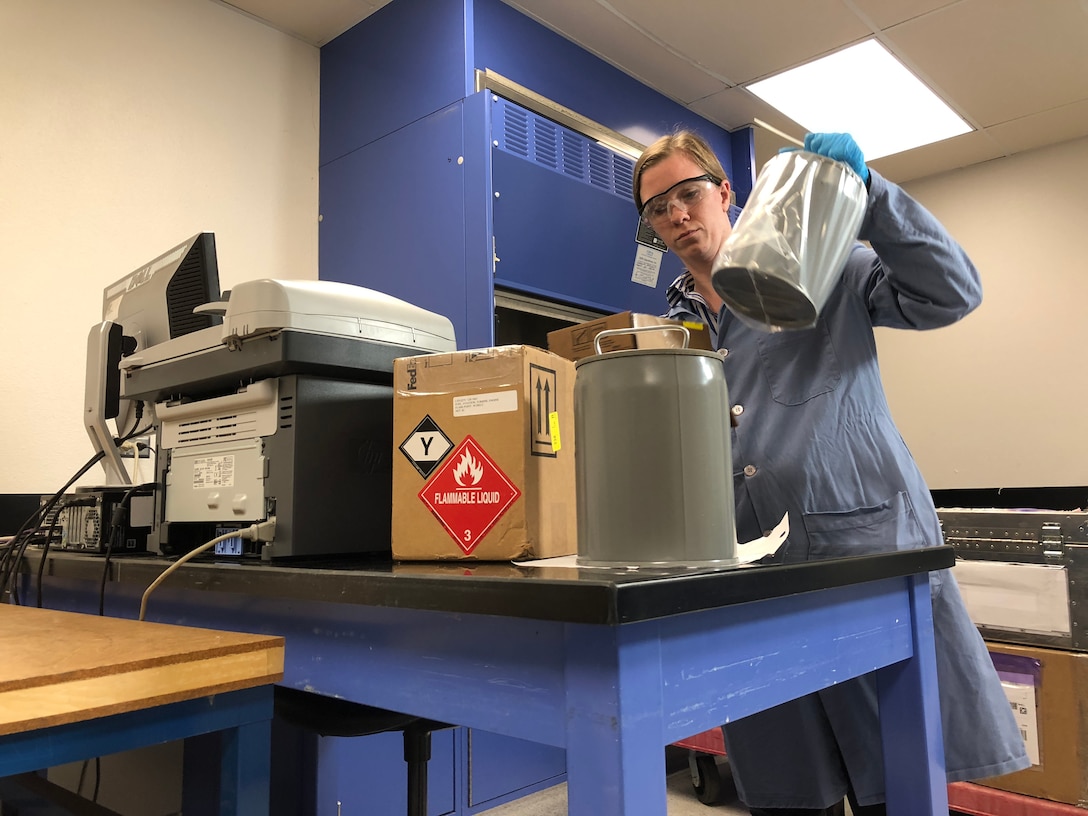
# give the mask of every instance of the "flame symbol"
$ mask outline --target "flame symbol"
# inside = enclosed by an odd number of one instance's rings
[[[468,451],[464,451],[462,456],[455,469],[453,474],[456,482],[460,487],[471,487],[477,485],[481,480],[483,473],[483,467]],[[471,478],[471,482],[467,485],[465,481],[466,476]]]

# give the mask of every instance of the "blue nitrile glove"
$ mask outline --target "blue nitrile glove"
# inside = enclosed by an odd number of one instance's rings
[[[844,133],[807,133],[804,140],[804,149],[811,152],[845,163],[855,171],[868,187],[870,177],[869,170],[866,165],[862,151],[850,134]]]

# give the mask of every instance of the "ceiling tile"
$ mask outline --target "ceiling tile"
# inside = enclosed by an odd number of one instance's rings
[[[870,30],[839,0],[764,0],[754,3],[749,0],[672,0],[666,3],[655,0],[611,0],[606,4],[615,11],[618,20],[646,32],[664,46],[683,56],[729,84],[747,82],[806,61],[870,34]]]
[[[796,133],[800,139],[804,137],[805,129],[743,88],[736,87],[727,89],[706,98],[694,102],[688,106],[697,113],[720,124],[729,131],[752,123],[758,118],[787,133]]]
[[[224,0],[216,0],[267,22],[277,29],[316,46],[322,45],[352,27],[358,22],[392,0],[321,0],[317,2],[300,3],[295,0]]]
[[[870,166],[885,177],[899,183],[1001,157],[1005,152],[983,132],[977,131],[872,161]]]
[[[1088,132],[1088,99],[1076,103],[996,125],[986,130],[998,144],[1008,153],[1014,153],[1085,136]]]
[[[939,93],[974,124],[988,126],[1088,98],[1088,6],[1073,0],[1048,0],[1044,3],[1012,0],[966,0],[893,28],[883,35],[890,48],[934,86]]]
[[[853,0],[853,4],[860,14],[877,28],[881,30],[903,22],[917,18],[958,1],[959,0]]]
[[[654,55],[652,62],[645,69],[646,76],[631,75],[669,97],[694,110],[698,100],[718,94],[727,87],[720,81],[687,62],[663,52]]]
[[[508,5],[535,19],[562,36],[667,96],[683,104],[715,93],[725,87],[723,83],[680,56],[662,48],[641,31],[618,23],[616,16],[602,5],[584,0],[548,0],[546,21],[537,17],[537,10],[544,8],[539,1],[504,0]]]

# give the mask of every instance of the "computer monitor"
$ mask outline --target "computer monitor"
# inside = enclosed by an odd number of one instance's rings
[[[138,431],[136,404],[120,398],[120,362],[122,357],[177,337],[222,323],[222,316],[211,313],[194,314],[196,306],[220,300],[220,292],[214,234],[205,232],[195,235],[105,288],[103,296],[102,322],[92,327],[88,339],[85,423],[94,448],[103,453],[102,464],[109,484],[129,484],[130,480],[113,435],[106,424],[107,419],[115,419],[118,439]]]

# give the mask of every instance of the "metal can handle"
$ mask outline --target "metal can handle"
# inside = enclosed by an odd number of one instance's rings
[[[689,348],[690,333],[686,326],[677,324],[672,325],[644,326],[604,330],[597,334],[594,340],[594,348],[597,355],[602,354],[601,344],[601,339],[605,337],[651,331],[679,331],[683,333],[683,348]]]

